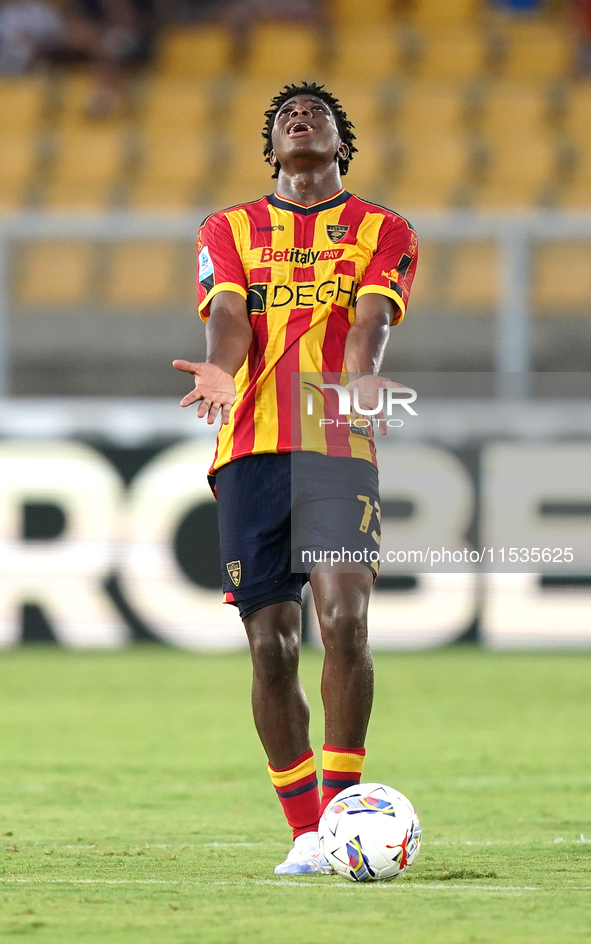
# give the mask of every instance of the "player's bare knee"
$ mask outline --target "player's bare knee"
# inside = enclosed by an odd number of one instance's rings
[[[322,642],[326,650],[348,661],[354,661],[365,655],[367,647],[367,621],[364,615],[352,613],[339,607],[335,607],[320,616],[320,626]]]
[[[255,628],[248,631],[249,642],[253,667],[256,676],[267,684],[280,685],[291,683],[297,674],[300,645],[300,633],[294,626],[282,631],[268,628],[264,629]]]

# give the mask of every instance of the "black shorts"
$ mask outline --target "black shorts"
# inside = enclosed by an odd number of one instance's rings
[[[288,600],[301,603],[303,587],[312,568],[318,564],[330,570],[331,563],[343,561],[354,569],[363,563],[375,576],[378,570],[380,531],[380,511],[377,469],[369,461],[353,458],[329,457],[313,451],[288,454],[260,454],[237,459],[220,468],[216,477],[223,591],[225,602],[237,605],[243,618],[263,606]]]

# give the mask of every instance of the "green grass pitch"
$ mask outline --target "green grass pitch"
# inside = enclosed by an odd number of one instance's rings
[[[272,872],[291,844],[250,719],[248,655],[199,656],[155,646],[138,646],[119,653],[83,654],[29,646],[0,656],[0,941],[24,938],[44,944],[80,942],[120,944],[336,944],[345,940],[383,944],[566,944],[591,941],[591,654],[494,654],[463,646],[437,652],[376,655],[377,690],[364,779],[392,784],[413,799],[423,821],[424,845],[415,866],[393,883],[357,886],[333,876],[281,879]],[[317,691],[321,656],[308,650],[301,665],[313,712],[313,744],[318,752],[323,740]]]

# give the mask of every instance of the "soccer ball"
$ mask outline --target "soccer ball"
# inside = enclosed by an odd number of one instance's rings
[[[394,879],[410,866],[418,855],[421,839],[421,828],[418,816],[411,802],[402,794],[390,787],[375,783],[362,783],[342,790],[325,809],[319,824],[319,848],[337,874],[357,882],[370,882]]]

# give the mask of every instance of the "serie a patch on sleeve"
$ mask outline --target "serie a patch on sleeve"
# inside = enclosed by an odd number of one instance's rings
[[[199,271],[199,281],[202,282],[214,274],[214,267],[208,247],[204,246],[201,250],[198,257]]]

